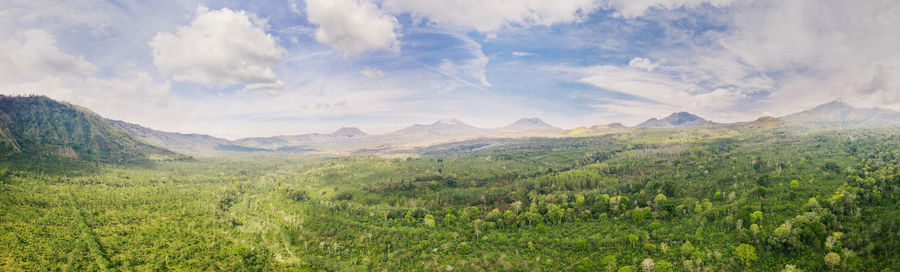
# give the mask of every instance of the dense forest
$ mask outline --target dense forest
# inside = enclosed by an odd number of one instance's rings
[[[142,271],[186,270],[199,271],[497,271],[900,271],[900,128],[808,129],[797,128],[743,129],[720,127],[681,129],[642,129],[597,137],[509,140],[491,146],[490,140],[475,140],[421,149],[414,155],[392,157],[301,155],[285,156],[261,155],[127,163],[80,163],[67,157],[44,161],[39,165],[12,159],[0,164],[0,270],[96,271],[101,270]]]

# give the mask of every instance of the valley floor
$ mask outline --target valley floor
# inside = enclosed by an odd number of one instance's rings
[[[639,130],[596,137],[552,139],[526,139],[495,144],[478,140],[420,150],[420,155],[408,158],[281,156],[197,159],[185,161],[123,164],[76,164],[5,162],[0,177],[0,271],[92,271],[103,270],[140,271],[178,270],[207,271],[335,270],[340,271],[744,271],[900,271],[900,129],[830,130],[767,129],[758,131],[718,128],[710,129]]]

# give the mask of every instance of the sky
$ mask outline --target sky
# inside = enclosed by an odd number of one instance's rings
[[[417,123],[431,123],[442,118],[455,118],[479,127],[499,127],[524,117],[536,117],[563,128],[620,122],[630,126],[652,117],[660,118],[684,110],[718,122],[748,121],[763,116],[782,116],[837,99],[855,106],[900,110],[900,2],[888,0],[863,1],[805,0],[787,1],[675,0],[373,0],[145,1],[127,0],[108,1],[0,0],[0,93],[10,95],[41,95],[83,106],[107,118],[132,122],[163,131],[207,134],[227,138],[327,132],[351,125],[370,133],[384,133]]]

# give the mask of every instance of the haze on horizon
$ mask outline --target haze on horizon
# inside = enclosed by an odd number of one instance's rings
[[[705,0],[600,1],[590,0],[531,1],[352,0],[212,1],[149,2],[0,0],[0,55],[0,95],[40,94],[86,107],[108,118],[122,120],[161,130],[234,138],[331,131],[351,125],[376,134],[446,118],[457,118],[477,127],[499,127],[524,117],[536,117],[563,128],[620,122],[631,126],[652,117],[661,118],[673,112],[687,111],[717,122],[749,121],[764,115],[782,116],[837,99],[855,106],[900,110],[900,9],[890,1],[751,1]]]

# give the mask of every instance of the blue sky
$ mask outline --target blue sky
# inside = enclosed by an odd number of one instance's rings
[[[0,94],[41,94],[87,107],[106,117],[133,122],[160,130],[208,134],[229,138],[331,131],[343,126],[355,126],[372,133],[383,133],[415,123],[429,123],[442,118],[457,118],[479,127],[499,127],[523,117],[538,117],[563,128],[618,122],[631,125],[652,117],[662,117],[674,111],[688,111],[719,122],[748,121],[764,115],[784,115],[836,99],[858,106],[900,109],[900,49],[900,3],[877,1],[585,0],[415,0],[147,1],[68,1],[0,0],[0,35],[10,38],[0,42]]]

